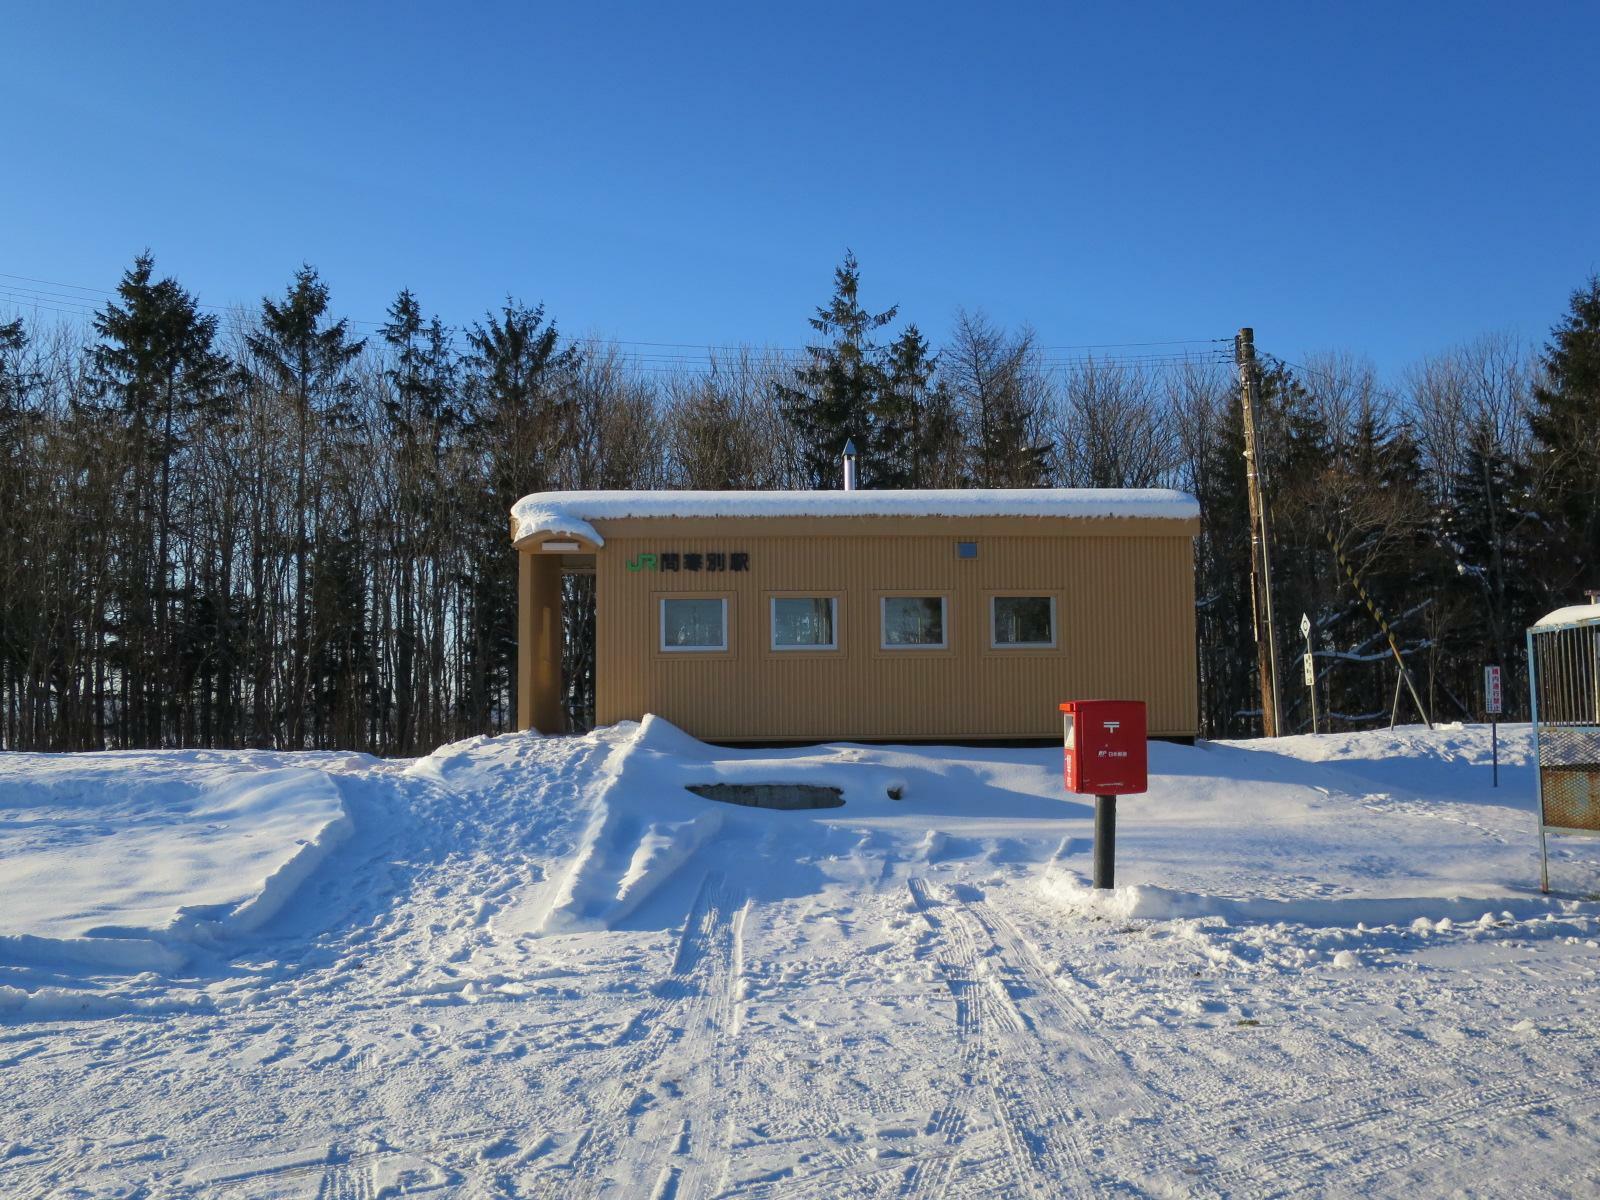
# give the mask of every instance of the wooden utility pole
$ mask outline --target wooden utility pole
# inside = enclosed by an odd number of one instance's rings
[[[1270,543],[1267,511],[1263,495],[1256,414],[1259,403],[1259,383],[1252,328],[1241,328],[1234,344],[1241,392],[1251,539],[1252,610],[1261,698],[1263,734],[1268,737],[1279,736],[1279,715],[1281,711],[1271,584]]]

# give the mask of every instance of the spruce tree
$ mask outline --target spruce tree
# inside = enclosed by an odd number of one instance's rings
[[[874,416],[873,456],[865,474],[870,486],[881,488],[957,487],[961,480],[962,459],[959,423],[948,387],[938,375],[938,359],[916,325],[912,324],[889,347],[883,363],[884,376]]]
[[[543,305],[530,306],[508,297],[498,313],[488,312],[466,332],[469,349],[464,365],[471,411],[469,431],[480,467],[480,494],[472,499],[472,509],[482,519],[477,544],[490,547],[504,537],[511,506],[524,495],[557,487],[560,458],[574,442],[574,407],[570,377],[580,361],[576,347],[563,344],[555,321],[547,319]],[[465,709],[475,718],[474,728],[490,728],[499,706],[503,716],[516,713],[516,645],[515,608],[504,601],[517,588],[515,555],[491,554],[472,578],[470,635],[475,662]]]
[[[385,413],[397,433],[410,440],[435,441],[446,432],[463,424],[464,414],[457,385],[457,365],[449,332],[436,315],[425,321],[419,304],[410,289],[403,289],[389,309],[389,321],[381,327],[381,334],[393,351],[394,360],[385,372],[393,390],[384,400]]]
[[[833,294],[828,304],[817,309],[809,324],[826,341],[807,345],[807,363],[796,372],[794,385],[776,384],[779,400],[799,442],[799,472],[807,487],[827,489],[841,486],[840,456],[845,442],[853,437],[867,471],[876,458],[875,417],[885,379],[878,348],[870,336],[894,320],[898,305],[876,314],[864,310],[859,301],[860,268],[856,258],[849,250],[835,273]]]
[[[128,720],[143,724],[137,735],[151,745],[160,745],[178,692],[169,675],[176,654],[172,639],[181,586],[186,593],[192,581],[176,579],[173,557],[173,465],[185,439],[188,418],[218,409],[229,367],[213,348],[218,321],[215,316],[201,314],[196,299],[171,278],[155,280],[153,256],[146,250],[118,283],[117,295],[92,320],[101,341],[92,352],[94,381],[102,396],[111,396],[129,423],[133,454],[132,503],[145,506],[150,518],[130,526],[149,533],[144,545],[132,548],[125,562],[122,643],[128,656]]]
[[[1439,517],[1441,539],[1450,559],[1457,592],[1471,614],[1470,635],[1457,649],[1461,659],[1499,663],[1516,674],[1520,661],[1517,633],[1538,617],[1534,583],[1543,536],[1533,539],[1528,535],[1540,531],[1527,507],[1528,482],[1526,469],[1506,452],[1487,413],[1478,415],[1467,435],[1463,465],[1449,480],[1449,504]]]
[[[275,389],[288,401],[293,417],[295,535],[292,547],[294,587],[286,740],[291,747],[305,746],[312,698],[310,691],[310,583],[313,542],[323,505],[319,489],[320,474],[313,474],[313,451],[322,428],[348,423],[354,419],[351,403],[356,388],[348,370],[366,343],[350,337],[346,319],[329,320],[329,290],[309,263],[301,267],[281,300],[263,298],[258,329],[245,338],[253,359],[249,373],[258,385]],[[258,660],[257,690],[264,695],[268,684]],[[257,660],[270,658],[267,645],[256,645]],[[257,730],[257,737],[265,741],[266,731]]]
[[[22,363],[29,342],[22,318],[0,323],[0,691],[14,702],[10,707],[0,701],[0,741],[13,723],[12,712],[23,707],[14,700],[24,691],[29,659],[35,651],[33,631],[38,623],[31,611],[37,591],[25,577],[32,573],[31,519],[34,506],[39,502],[31,465],[29,421],[25,406],[33,375]]]
[[[1244,437],[1240,406],[1229,398],[1218,404],[1201,430],[1194,431],[1197,441],[1192,486],[1200,505],[1200,534],[1196,541],[1196,606],[1201,724],[1212,737],[1249,736],[1256,732],[1259,695],[1255,687],[1254,639],[1251,621],[1249,510],[1243,461]]]
[[[1578,588],[1600,586],[1600,274],[1571,295],[1569,314],[1553,331],[1543,357],[1544,378],[1534,389],[1535,407],[1529,420],[1537,445],[1535,464],[1539,474],[1540,492],[1551,526],[1551,542],[1542,575],[1550,605],[1571,602]]]
[[[396,619],[395,744],[404,753],[418,744],[417,716],[428,694],[438,691],[443,669],[443,590],[429,574],[450,552],[457,506],[439,503],[455,486],[442,461],[450,437],[461,427],[463,414],[457,384],[457,365],[448,332],[436,316],[426,321],[415,296],[407,288],[395,299],[381,333],[393,356],[385,372],[389,387],[382,404],[388,435],[395,444],[399,470],[394,481],[394,507],[401,519],[387,524],[384,541],[392,577],[398,582],[392,602]],[[438,633],[432,639],[422,638],[424,625]],[[418,653],[428,654],[419,669]]]

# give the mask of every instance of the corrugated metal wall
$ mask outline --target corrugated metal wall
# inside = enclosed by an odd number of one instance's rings
[[[853,518],[802,522],[750,520],[717,522],[631,521],[600,529],[607,543],[597,555],[597,719],[603,724],[655,712],[700,738],[718,740],[1055,737],[1060,729],[1058,702],[1073,698],[1144,699],[1152,735],[1182,736],[1196,733],[1197,698],[1191,521],[937,520]],[[658,601],[665,594],[725,594],[730,598],[728,654],[661,653]],[[949,651],[881,650],[878,600],[885,590],[949,596]],[[838,652],[775,652],[770,649],[769,599],[774,592],[839,596]],[[1057,646],[1050,650],[993,650],[989,646],[988,597],[995,592],[1050,594],[1057,598]],[[745,572],[629,570],[640,554],[748,554]],[[977,541],[977,559],[957,558],[958,540]]]

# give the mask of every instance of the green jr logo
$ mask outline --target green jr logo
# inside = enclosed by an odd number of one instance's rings
[[[641,553],[626,564],[627,570],[631,572],[646,571],[657,571],[657,555],[648,553]]]

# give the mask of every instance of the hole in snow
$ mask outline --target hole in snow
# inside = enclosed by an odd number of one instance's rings
[[[687,790],[710,800],[743,806],[779,810],[797,810],[841,807],[844,803],[841,789],[835,787],[800,784],[719,784],[687,785]]]

